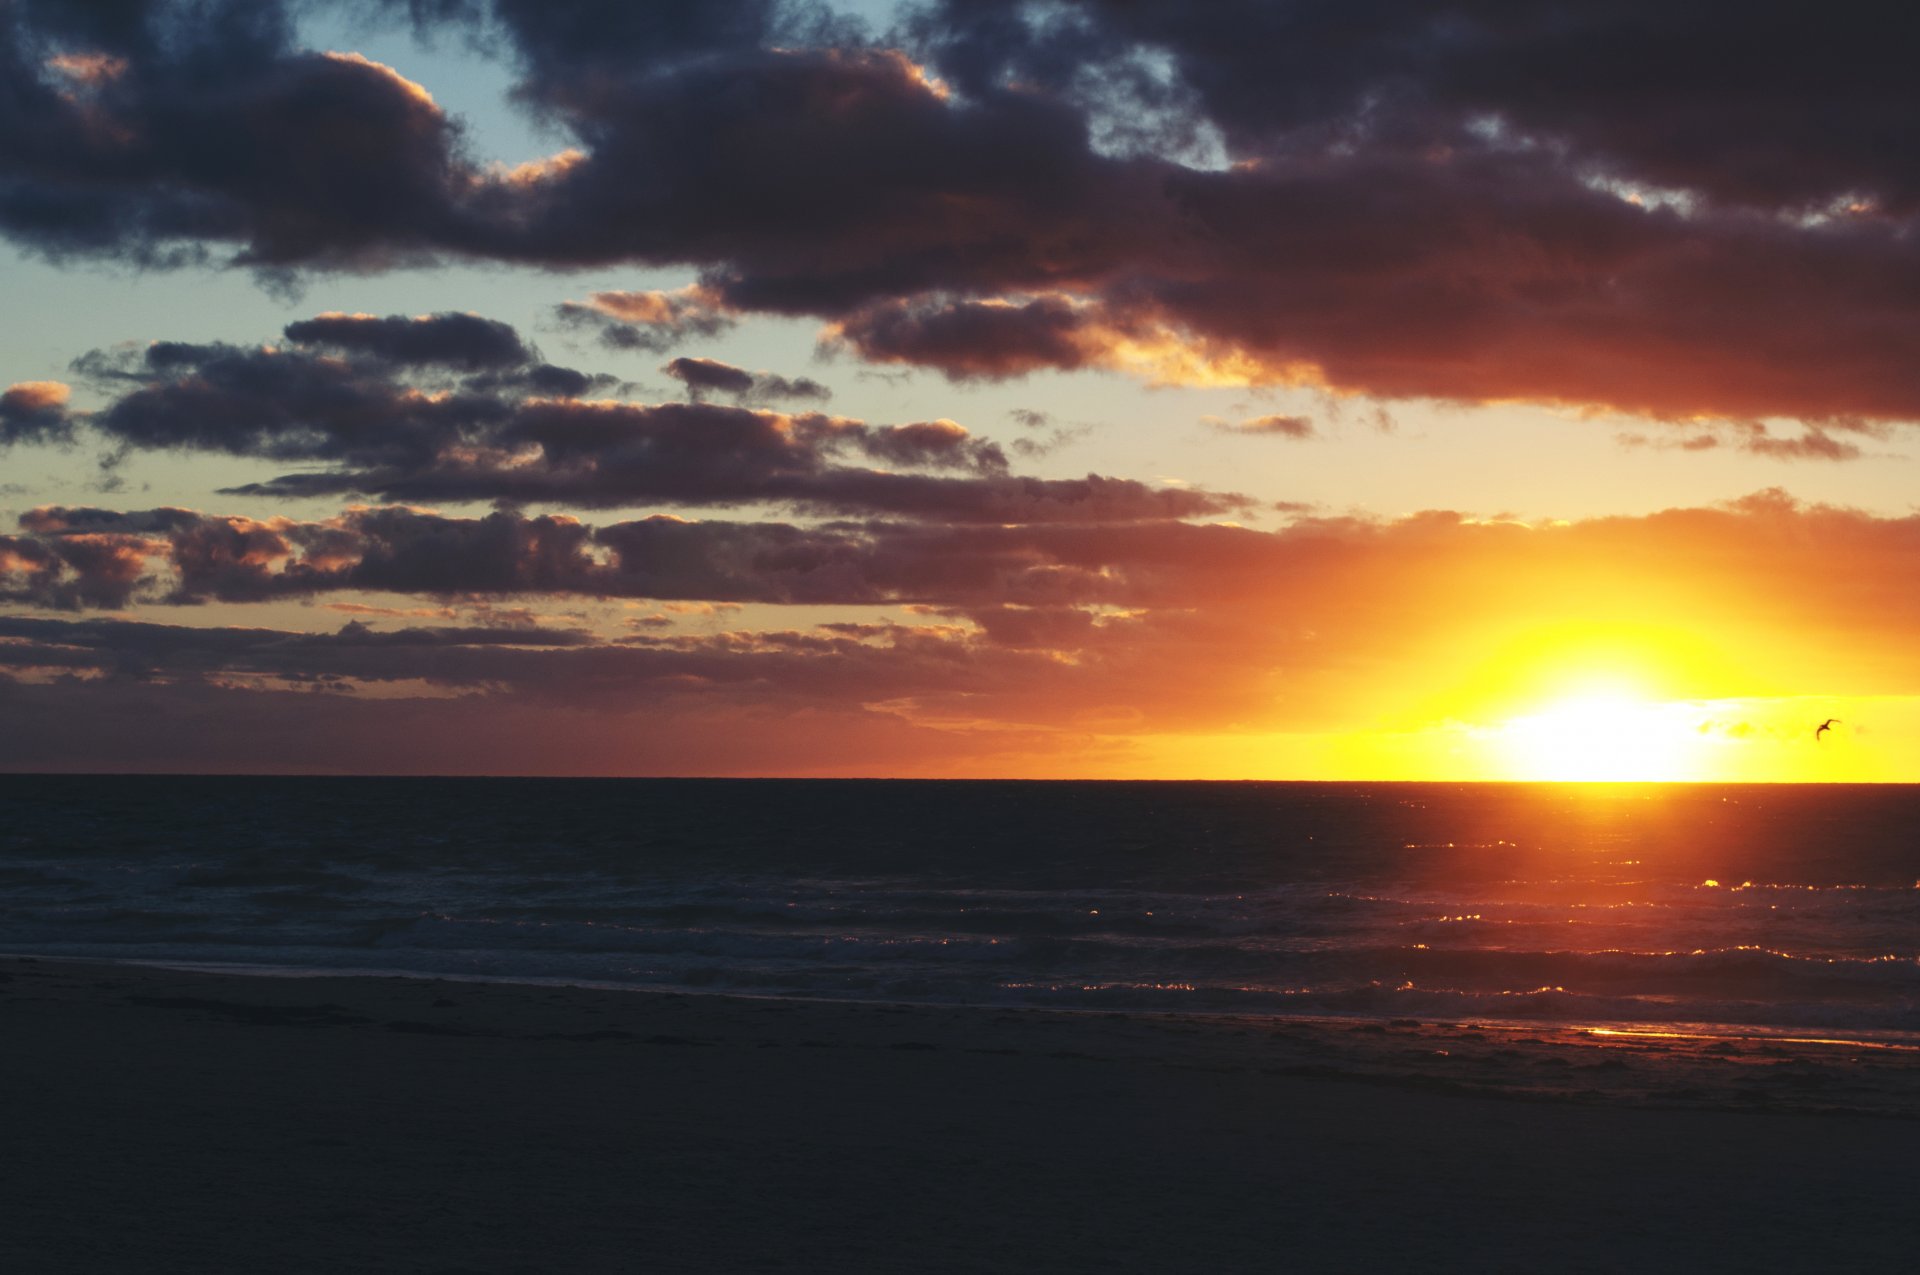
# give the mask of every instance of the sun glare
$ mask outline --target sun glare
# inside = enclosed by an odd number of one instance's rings
[[[1509,719],[1500,729],[1509,774],[1516,779],[1591,782],[1680,781],[1700,779],[1707,760],[1695,712],[1690,705],[1650,702],[1624,691],[1597,691],[1562,699],[1538,712]]]

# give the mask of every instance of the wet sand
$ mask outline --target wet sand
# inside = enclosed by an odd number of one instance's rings
[[[275,978],[0,959],[0,1269],[28,1272],[991,1271],[1814,1271],[1909,1271],[1920,1227],[1913,1199],[1920,1055],[1846,1045],[1707,1037],[1620,1037],[1485,1024],[1357,1024],[830,1004],[371,977]]]

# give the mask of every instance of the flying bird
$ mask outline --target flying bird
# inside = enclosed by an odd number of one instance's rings
[[[1820,739],[1823,733],[1829,730],[1833,725],[1840,724],[1840,719],[1834,719],[1830,718],[1817,726],[1814,733],[1816,741]]]

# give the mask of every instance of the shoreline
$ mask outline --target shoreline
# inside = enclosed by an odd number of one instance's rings
[[[1566,1043],[1600,1046],[1669,1041],[1684,1049],[1688,1042],[1796,1046],[1811,1052],[1854,1049],[1920,1055],[1920,1033],[1878,1028],[1826,1029],[1794,1025],[1686,1020],[1505,1018],[1424,1019],[1382,1014],[1289,1014],[1204,1008],[1180,1009],[925,1001],[894,998],[790,994],[532,975],[482,975],[411,970],[397,967],[321,967],[183,959],[56,956],[0,951],[0,969],[13,962],[117,968],[141,968],[220,978],[394,980],[485,986],[543,988],[804,1006],[852,1006],[963,1014],[1030,1014],[1063,1018],[1166,1020],[1255,1025],[1298,1034],[1363,1030],[1369,1025],[1447,1033],[1506,1033],[1556,1037]]]
[[[8,1095],[5,1189],[21,1221],[0,1231],[0,1263],[30,1271],[1065,1270],[1903,1269],[1920,1234],[1906,1186],[1920,1068],[1908,1054],[1859,1058],[1842,1049],[1604,1040],[1478,1024],[1399,1026],[1108,1012],[939,1008],[391,977],[273,977],[37,958],[0,958],[0,1092]]]

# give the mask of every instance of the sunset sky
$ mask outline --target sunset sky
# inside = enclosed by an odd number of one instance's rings
[[[1920,780],[1920,90],[1888,6],[1683,3],[1095,0],[819,3],[438,0],[325,4],[0,1],[0,769],[1328,779]]]

